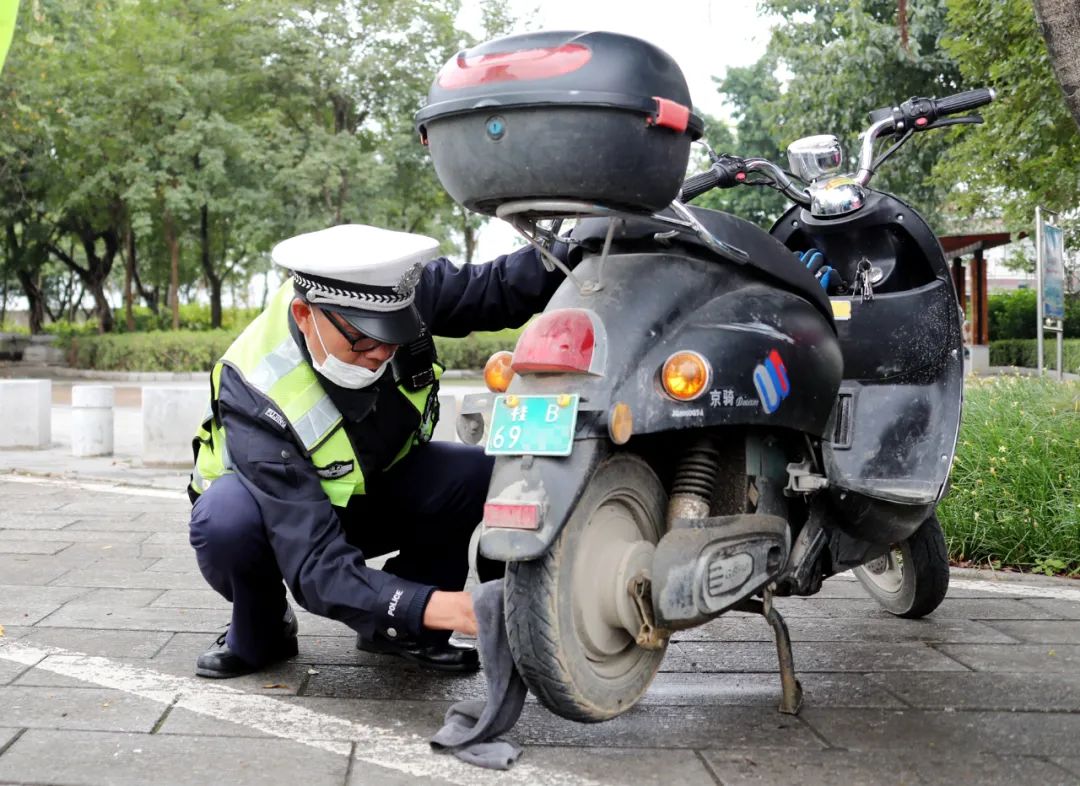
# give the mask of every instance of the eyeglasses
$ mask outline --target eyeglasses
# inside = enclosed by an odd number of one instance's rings
[[[361,333],[354,333],[347,331],[345,327],[337,321],[337,319],[332,312],[320,309],[326,318],[349,343],[351,351],[355,353],[364,353],[369,352],[386,343],[377,339],[369,337]]]

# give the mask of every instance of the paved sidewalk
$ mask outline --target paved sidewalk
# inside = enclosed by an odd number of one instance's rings
[[[625,784],[1075,784],[1080,779],[1080,583],[955,572],[949,599],[926,621],[901,621],[887,616],[847,576],[830,580],[819,597],[778,601],[792,631],[796,664],[807,693],[803,712],[796,719],[778,714],[779,679],[768,627],[760,619],[737,614],[683,635],[672,647],[646,700],[608,724],[580,725],[557,718],[531,700],[512,736],[528,746],[519,767],[503,775],[484,772],[430,752],[427,741],[451,701],[482,694],[481,677],[430,676],[390,659],[358,653],[348,628],[300,612],[300,656],[268,672],[222,683],[192,677],[193,661],[229,619],[227,605],[203,584],[186,541],[187,501],[179,491],[105,486],[0,474],[0,783],[35,784],[410,784],[414,783]]]

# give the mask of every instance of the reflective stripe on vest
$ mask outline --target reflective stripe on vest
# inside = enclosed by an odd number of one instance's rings
[[[274,403],[318,469],[353,467],[341,478],[321,478],[321,484],[334,506],[345,506],[352,495],[365,493],[365,482],[358,458],[342,425],[342,416],[321,385],[290,334],[288,317],[293,295],[291,282],[287,281],[275,294],[267,309],[248,326],[216,365],[211,375],[212,398],[219,397],[221,369],[227,364],[241,374],[244,381]],[[196,458],[191,487],[198,495],[214,480],[232,469],[224,428],[213,420],[211,407],[195,438]],[[437,380],[441,377],[442,369],[437,363],[434,368],[436,383],[418,391],[399,390],[421,414],[421,426],[396,455],[391,466],[405,456],[415,443],[429,440],[437,420],[437,407],[431,399],[437,397]]]

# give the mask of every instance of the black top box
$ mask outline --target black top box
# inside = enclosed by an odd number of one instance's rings
[[[454,200],[477,212],[492,214],[505,202],[534,199],[587,201],[625,210],[652,212],[665,208],[677,195],[686,171],[690,142],[702,135],[703,121],[691,111],[689,91],[680,68],[668,54],[644,40],[607,32],[550,31],[500,38],[459,53],[441,69],[416,120],[422,141],[428,145],[440,181]]]

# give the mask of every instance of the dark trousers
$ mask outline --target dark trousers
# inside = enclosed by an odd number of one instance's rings
[[[468,542],[482,516],[494,459],[484,455],[482,448],[434,441],[414,448],[405,458],[367,484],[367,494],[354,497],[345,510],[337,509],[347,540],[370,558],[397,550],[401,553],[388,560],[383,569],[397,576],[451,591],[462,590],[468,575]],[[211,586],[233,604],[232,619],[226,641],[231,650],[249,663],[261,665],[280,641],[286,604],[285,587],[265,530],[274,523],[264,521],[254,499],[235,475],[219,477],[195,502],[191,516],[190,537],[201,572]],[[481,559],[480,571],[484,579],[497,576],[501,566]]]

